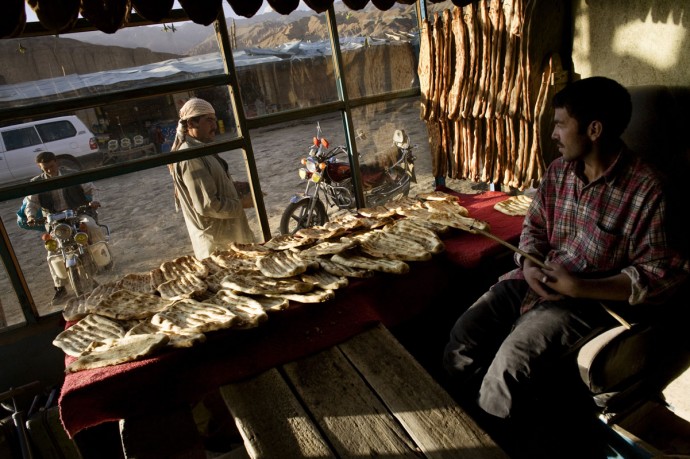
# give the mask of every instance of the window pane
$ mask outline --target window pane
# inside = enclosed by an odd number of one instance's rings
[[[417,74],[417,55],[419,45],[417,19],[414,5],[397,4],[383,12],[370,3],[361,11],[343,11],[337,14],[338,31],[341,47],[347,85],[348,97],[353,98],[375,95],[419,86]],[[385,28],[384,23],[391,26]]]
[[[396,130],[403,130],[407,134],[414,158],[414,172],[417,180],[411,183],[409,197],[434,188],[427,128],[424,122],[420,118],[419,98],[408,98],[373,104],[352,110],[353,124],[357,137],[357,149],[360,156],[360,164],[373,164],[380,163],[390,157],[396,150],[393,139]]]
[[[27,127],[25,128],[11,129],[2,133],[3,140],[8,151],[29,147],[36,145],[40,145],[41,141],[34,127]]]
[[[76,127],[67,121],[59,121],[55,122],[37,123],[36,128],[40,135],[43,142],[50,142],[73,137],[77,134]]]
[[[325,13],[317,14],[312,10],[296,11],[287,16],[279,15],[279,20],[263,22],[261,30],[257,30],[254,20],[239,20],[228,25],[236,28],[236,45],[233,53],[245,114],[249,118],[265,114],[307,107],[338,100],[333,71],[332,56]]]
[[[144,171],[94,182],[97,189],[97,197],[102,206],[99,210],[99,223],[108,226],[110,231],[109,246],[114,263],[111,269],[98,272],[95,277],[99,284],[120,280],[126,274],[148,272],[166,262],[182,256],[194,255],[182,212],[176,210],[172,179],[168,167],[159,167]],[[21,229],[12,218],[5,218],[4,222],[21,268],[25,276],[40,315],[63,309],[64,304],[50,305],[55,291],[47,260],[47,252],[41,239],[41,232]],[[241,155],[225,154],[221,155],[230,159],[230,172],[236,181],[248,181],[242,164]],[[0,208],[2,215],[14,215],[21,203],[20,199],[1,203]],[[0,278],[3,306],[7,297],[12,295],[11,286]],[[255,234],[260,241],[260,233],[254,217],[250,223]],[[74,296],[69,283],[65,281],[70,299]]]
[[[200,42],[207,37],[215,37],[214,28],[188,22],[175,25],[177,30],[184,30],[185,34],[174,32],[165,32],[162,25],[122,28],[115,34],[110,35],[99,32],[80,33],[6,40],[8,49],[13,51],[3,54],[3,83],[0,87],[0,109],[28,106],[33,104],[75,99],[81,96],[92,96],[139,88],[154,88],[159,85],[223,74],[222,60],[217,50],[201,49],[189,54],[192,37]],[[92,46],[101,43],[109,47]]]

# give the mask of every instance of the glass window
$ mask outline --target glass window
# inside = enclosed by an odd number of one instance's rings
[[[29,127],[10,130],[3,132],[2,135],[5,146],[8,151],[29,147],[41,144],[41,139],[33,126]]]
[[[386,11],[379,10],[371,2],[361,11],[342,11],[337,13],[338,32],[346,80],[346,88],[350,99],[419,87],[417,72],[417,58],[419,43],[416,11],[414,5],[397,4]],[[393,27],[382,27],[382,23],[390,23]]]
[[[74,137],[77,133],[76,127],[66,120],[46,123],[39,123],[35,125],[40,135],[43,142],[49,142]]]
[[[133,161],[152,154],[170,154],[181,106],[191,97],[202,97],[214,106],[218,120],[216,142],[238,140],[238,122],[228,84],[236,80],[237,111],[248,119],[250,150],[234,149],[220,152],[238,189],[249,192],[249,174],[254,164],[272,237],[279,235],[293,197],[305,192],[306,183],[298,174],[315,136],[327,139],[331,148],[347,148],[345,104],[319,115],[319,106],[339,101],[326,13],[299,10],[290,15],[289,26],[272,25],[270,36],[259,39],[250,32],[256,20],[240,20],[229,25],[236,79],[226,77],[214,29],[189,22],[125,28],[112,35],[95,32],[21,38],[21,52],[12,55],[4,85],[0,85],[0,109],[10,123],[13,116],[48,118],[67,114],[77,116],[96,137],[99,149],[78,158],[84,169],[92,169],[99,202],[99,223],[109,226],[113,265],[95,274],[101,286],[131,273],[148,273],[165,262],[194,253],[183,217],[176,207],[173,185],[168,166]],[[364,98],[418,87],[416,21],[414,5],[397,5],[384,13],[371,5],[364,11],[336,10],[346,89],[350,98]],[[356,137],[353,141],[363,171],[382,154],[394,150],[393,137],[397,130],[405,131],[413,148],[416,182],[411,182],[409,193],[414,195],[418,186],[433,186],[424,122],[420,121],[418,97],[366,104],[360,101],[351,110]],[[6,229],[40,316],[60,311],[65,304],[53,304],[54,284],[40,232],[20,229],[13,220],[21,199],[13,197],[1,202]],[[244,210],[257,240],[263,241],[258,214],[250,197]],[[324,208],[329,217],[354,210],[354,204],[324,199]],[[55,125],[40,130],[48,141],[65,138],[67,130]],[[85,43],[107,45],[110,55],[106,66]],[[0,279],[0,299],[17,304],[11,284]],[[382,15],[393,15],[394,30],[381,31]],[[33,73],[28,71],[32,58],[40,55],[43,65]],[[117,176],[109,177],[115,169],[97,170],[118,163]],[[338,161],[349,168],[347,152]],[[167,40],[146,40],[163,35]],[[53,105],[62,112],[47,112]],[[300,109],[309,109],[300,119]]]

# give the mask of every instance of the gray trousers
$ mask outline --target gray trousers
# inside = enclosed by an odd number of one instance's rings
[[[478,383],[478,405],[489,414],[502,418],[514,417],[516,410],[524,408],[528,409],[535,394],[541,393],[539,388],[559,383],[557,376],[565,362],[571,366],[568,376],[570,386],[578,377],[575,356],[569,362],[564,358],[576,350],[595,334],[615,324],[597,302],[571,299],[541,303],[524,314],[519,313],[522,299],[529,288],[525,280],[506,280],[496,284],[460,316],[451,331],[449,341],[445,348],[443,364],[453,381],[459,385],[467,385],[468,389]],[[584,384],[576,381],[584,388]]]

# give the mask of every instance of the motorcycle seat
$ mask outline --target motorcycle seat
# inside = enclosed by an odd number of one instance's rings
[[[374,166],[362,165],[360,168],[362,183],[363,188],[365,191],[371,189],[384,183],[386,178],[385,170]]]

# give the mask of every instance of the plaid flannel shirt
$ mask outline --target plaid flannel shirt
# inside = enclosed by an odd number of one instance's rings
[[[662,302],[686,276],[690,270],[688,262],[669,247],[665,226],[666,203],[658,176],[625,147],[616,160],[603,175],[591,183],[587,183],[582,172],[582,165],[579,161],[567,162],[561,157],[551,163],[524,220],[519,247],[526,252],[544,260],[562,265],[571,272],[588,277],[605,277],[622,272],[631,277],[632,293],[628,300],[629,305]],[[541,299],[531,288],[523,301],[522,311],[526,312]],[[525,279],[521,267],[504,274],[500,279]],[[521,266],[521,255],[515,254],[515,262]]]

